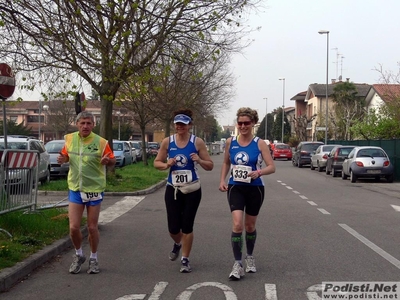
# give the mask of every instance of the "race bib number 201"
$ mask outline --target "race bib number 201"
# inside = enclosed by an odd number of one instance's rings
[[[99,192],[92,192],[94,193],[88,192],[80,192],[81,198],[83,202],[95,201],[103,199],[102,198],[102,194]]]
[[[176,170],[171,172],[172,180],[172,184],[175,186],[181,186],[193,181],[192,175],[192,171],[190,170]]]
[[[233,165],[232,170],[233,181],[249,183],[251,182],[251,177],[248,176],[252,169],[250,166],[240,165]]]

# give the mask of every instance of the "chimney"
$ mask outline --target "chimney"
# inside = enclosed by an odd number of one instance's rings
[[[346,78],[346,82],[349,82],[350,78]]]
[[[336,79],[331,79],[331,84],[335,84],[336,83]]]

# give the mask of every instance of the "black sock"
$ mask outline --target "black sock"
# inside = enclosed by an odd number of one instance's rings
[[[256,240],[257,234],[256,230],[253,231],[255,232],[250,233],[248,232],[247,231],[245,236],[246,240],[247,254],[252,256],[254,248]]]
[[[232,232],[231,237],[231,242],[234,256],[236,261],[241,261],[242,259],[242,248],[243,244],[242,233],[236,233]]]

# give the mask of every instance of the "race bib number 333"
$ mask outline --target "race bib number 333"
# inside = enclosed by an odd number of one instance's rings
[[[233,165],[232,170],[233,181],[249,183],[251,182],[251,177],[249,177],[249,173],[253,170],[252,169],[250,166],[240,165]]]

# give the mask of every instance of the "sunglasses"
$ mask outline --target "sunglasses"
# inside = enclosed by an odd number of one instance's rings
[[[237,124],[240,126],[244,125],[247,126],[251,125],[251,121],[248,121],[240,122],[238,120]]]

